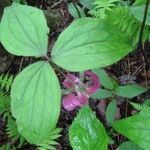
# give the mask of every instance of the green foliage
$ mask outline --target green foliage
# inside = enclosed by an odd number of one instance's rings
[[[1,90],[5,90],[7,93],[9,91],[13,81],[13,75],[5,74],[7,75],[3,74],[1,75],[0,76],[0,88]]]
[[[83,71],[85,70],[108,66],[116,62],[125,56],[135,48],[141,24],[138,20],[137,14],[135,15],[132,14],[129,7],[114,7],[115,0],[104,1],[95,1],[96,6],[95,10],[100,10],[102,16],[106,14],[105,20],[94,18],[81,18],[74,22],[61,33],[52,49],[51,58],[47,56],[48,34],[49,32],[43,12],[41,10],[29,6],[21,5],[15,2],[10,6],[5,9],[0,26],[0,36],[1,42],[10,54],[11,53],[20,56],[28,56],[41,57],[45,59],[44,61],[39,61],[25,68],[14,80],[11,91],[11,109],[13,116],[16,120],[13,120],[10,116],[8,117],[7,132],[12,139],[18,139],[23,137],[32,144],[36,144],[40,150],[49,149],[55,149],[54,145],[59,144],[54,140],[59,137],[60,128],[55,130],[60,111],[60,105],[61,94],[58,80],[54,71],[48,62],[52,63],[51,61],[63,68],[72,71]],[[104,127],[98,120],[90,108],[86,106],[81,109],[81,110],[71,126],[69,136],[71,144],[74,149],[84,149],[107,150],[109,139]],[[108,105],[106,114],[107,122],[111,125],[118,131],[146,150],[148,150],[150,137],[145,135],[149,132],[150,123],[148,119],[150,113],[148,107],[142,107],[140,113],[128,118],[113,123],[115,115],[116,109],[116,101],[113,101]],[[100,97],[113,97],[114,93],[120,96],[131,98],[145,92],[147,89],[134,85],[118,86],[117,82],[110,78],[103,70],[99,70],[98,72],[102,86],[108,90],[102,89],[96,94],[104,94]],[[7,111],[10,105],[10,99],[2,93],[0,93],[0,113]],[[7,75],[5,76],[0,76],[1,89],[8,91],[14,77]],[[83,5],[91,9],[92,7],[93,0],[86,1],[80,0]],[[20,144],[24,143],[21,139]]]
[[[90,96],[91,98],[98,99],[103,99],[108,98],[113,96],[113,92],[108,90],[102,89],[100,89],[95,92],[95,93]]]
[[[150,144],[150,113],[150,109],[143,109],[140,113],[136,114],[131,117],[126,118],[118,121],[115,121],[113,124],[113,128],[117,131],[125,136],[139,146],[145,150],[149,150]]]
[[[119,2],[119,0],[97,0],[92,4],[96,6],[90,11],[90,14],[97,18],[105,19],[106,15],[106,11],[112,11],[112,8],[116,6],[115,3]]]
[[[0,150],[11,150],[9,149],[14,150],[15,150],[17,149],[13,146],[12,148],[11,145],[12,144],[5,144],[7,145],[2,145],[4,146],[0,147]]]
[[[3,16],[1,21],[0,32],[1,32],[0,36],[1,42],[7,51],[13,54],[21,56],[34,56],[38,57],[45,56],[47,52],[47,46],[48,38],[47,33],[48,35],[49,30],[46,23],[46,20],[42,11],[36,8],[31,7],[19,4],[14,2],[10,7],[5,8]],[[10,24],[14,24],[11,27],[10,29]]]
[[[7,132],[8,137],[10,137],[12,141],[18,141],[19,139],[19,143],[18,148],[20,148],[23,144],[25,141],[25,140],[18,131],[17,124],[15,120],[14,121],[10,115],[7,117],[7,118],[6,132]]]
[[[93,70],[92,70],[95,74],[99,76],[99,79],[102,86],[107,89],[112,90],[118,87],[119,86],[117,82],[115,80],[108,76],[108,74],[104,71],[106,70],[100,69],[95,69]]]
[[[78,19],[83,17],[87,17],[86,16],[82,8],[78,5],[71,3],[69,3],[68,6],[69,13],[75,18],[73,19]]]
[[[9,111],[10,113],[10,98],[6,92],[8,92],[12,84],[13,80],[13,75],[3,74],[0,76],[0,114],[3,114],[5,118],[5,116],[6,116]]]
[[[120,86],[115,90],[115,94],[119,96],[130,98],[136,97],[137,96],[147,91],[149,89],[136,85],[127,85],[125,86]]]
[[[58,80],[53,70],[47,62],[43,61],[41,61],[33,64],[24,69],[14,80],[11,91],[11,108],[13,116],[16,120],[18,127],[19,132],[31,143],[33,144],[37,144],[41,143],[44,139],[48,138],[51,132],[55,127],[58,120],[59,115],[60,111],[60,89],[59,85]]]
[[[109,125],[113,125],[112,124],[114,121],[116,115],[117,109],[117,101],[116,100],[112,100],[108,105],[106,111],[106,119]]]
[[[49,140],[44,140],[42,143],[37,145],[38,146],[38,150],[55,150],[57,149],[53,146],[58,145],[59,145],[59,143],[55,141],[55,140],[61,136],[60,132],[63,130],[61,128],[57,128],[53,130],[50,135],[48,139]]]
[[[134,4],[132,5],[135,6],[146,4],[146,0],[135,0]]]
[[[133,14],[132,12],[136,7],[123,6],[119,6],[114,8],[113,9],[112,11],[108,11],[107,14],[107,20],[112,23],[119,27],[119,29],[120,29],[125,33],[127,37],[131,37],[133,41],[133,45],[134,44],[138,43],[140,30],[141,28],[141,22],[139,22]],[[143,40],[142,38],[143,44],[148,38],[149,33],[150,35],[149,28],[145,26],[143,34]]]
[[[79,0],[81,4],[85,7],[89,9],[92,9],[93,8],[92,3],[96,0]]]
[[[107,13],[107,17],[108,21],[109,21],[117,26],[125,33],[127,37],[132,37],[134,43],[137,43],[139,33],[140,29],[140,24],[134,17],[130,11],[130,7],[126,6],[120,6],[118,7],[114,7],[112,11],[108,11]]]
[[[98,150],[107,150],[109,139],[109,138],[106,132],[104,127],[101,122],[97,119],[95,115],[92,111],[88,106],[84,106],[86,107],[81,108],[77,116],[74,120],[69,130],[69,138],[71,145],[72,146],[74,150],[93,150],[91,149]]]
[[[134,49],[134,47],[132,44],[131,39],[125,38],[124,39],[124,35],[117,27],[98,19],[88,18],[82,18],[74,22],[61,33],[52,50],[52,61],[58,65],[59,66],[67,70],[74,71],[82,71],[94,68],[103,67],[110,65],[116,62],[122,58]]]
[[[7,111],[10,111],[10,97],[5,94],[3,93],[5,92],[0,91],[0,114],[7,113]]]
[[[143,150],[141,148],[132,142],[130,141],[128,141],[123,143],[116,149],[119,150]]]
[[[137,20],[139,20],[142,24],[143,20],[145,7],[145,5],[141,5],[139,6],[135,6],[130,8],[131,12]],[[147,18],[145,23],[146,25],[150,25],[150,7],[148,10]]]

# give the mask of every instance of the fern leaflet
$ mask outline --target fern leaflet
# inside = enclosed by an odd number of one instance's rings
[[[97,0],[92,4],[95,5],[94,9],[92,9],[89,13],[95,17],[98,18],[104,19],[106,16],[106,11],[110,10],[109,11],[114,7],[116,6],[115,3],[116,3],[120,0]]]
[[[6,92],[8,92],[12,84],[13,80],[13,75],[5,74],[7,75],[3,74],[0,76],[0,86],[1,90],[4,90],[5,88]]]
[[[25,141],[25,140],[20,134],[18,131],[17,125],[15,119],[14,121],[10,115],[8,115],[7,125],[6,126],[6,131],[9,138],[10,136],[11,140],[15,141],[19,140],[19,144],[18,147],[20,148],[23,144]]]
[[[10,111],[10,97],[5,94],[1,91],[0,92],[0,114],[6,113],[6,112]]]
[[[49,138],[50,139],[45,140],[40,144],[38,146],[38,150],[55,150],[57,149],[53,146],[58,145],[59,145],[59,143],[55,141],[55,140],[61,136],[59,133],[63,130],[60,128],[56,128],[51,134]]]

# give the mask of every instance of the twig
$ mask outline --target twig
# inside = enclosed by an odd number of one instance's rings
[[[21,72],[24,59],[22,56],[19,68],[19,74]]]
[[[54,8],[64,1],[65,0],[59,0],[59,1],[50,7],[50,10]]]

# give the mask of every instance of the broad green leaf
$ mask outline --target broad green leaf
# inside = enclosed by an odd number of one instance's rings
[[[132,142],[130,141],[128,141],[123,143],[116,149],[119,150],[144,150],[142,149],[138,146]]]
[[[95,99],[103,99],[111,97],[113,94],[111,91],[103,89],[99,89],[99,90],[95,92],[95,93],[90,96],[91,97]]]
[[[106,119],[109,125],[111,125],[114,121],[116,115],[117,107],[117,101],[116,100],[112,100],[108,105],[106,111]]]
[[[99,78],[101,85],[108,89],[112,90],[116,88],[117,86],[118,88],[118,85],[116,81],[110,77],[108,75],[105,71],[106,70],[100,69],[96,69],[92,70],[92,71],[99,76]]]
[[[107,150],[108,148],[109,138],[103,125],[96,117],[92,110],[87,106],[83,107],[83,109],[82,107],[77,116],[74,120],[73,123],[70,128],[69,133],[69,138],[71,145],[74,150]]]
[[[122,86],[118,87],[115,91],[116,95],[124,97],[131,98],[135,97],[147,91],[147,88],[142,87],[137,85],[125,85],[127,86]]]
[[[93,2],[96,0],[79,0],[81,4],[85,7],[89,9],[92,9],[94,7],[93,4]]]
[[[7,51],[15,55],[24,56],[37,56],[35,57],[45,56],[47,52],[48,35],[49,31],[48,26],[47,28],[46,20],[42,11],[42,10],[32,7],[24,5],[19,4],[14,2],[11,6],[5,8],[3,17],[2,17],[0,29],[0,36],[1,42]]]
[[[52,61],[58,65],[59,66],[67,70],[74,71],[82,71],[90,69],[102,67],[110,65],[116,62],[133,50],[132,41],[129,39],[124,37],[124,34],[115,26],[105,22],[102,20],[94,18],[82,18],[75,21],[67,28],[61,33],[52,50]]]
[[[68,6],[69,13],[76,19],[83,18],[81,17],[86,17],[85,13],[84,12],[80,6],[72,3],[69,3]]]
[[[50,65],[46,62],[45,61],[41,61],[33,64],[24,69],[14,80],[11,91],[11,109],[13,116],[16,120],[18,127],[19,132],[26,138],[26,140],[32,144],[38,144],[42,142],[44,140],[48,138],[57,123],[60,111],[60,88],[58,80],[53,70]]]
[[[114,122],[113,124],[113,128],[117,131],[125,136],[139,146],[145,150],[149,150],[150,144],[150,109],[143,109],[141,112],[131,117],[126,118],[119,121]]]
[[[143,21],[145,6],[146,5],[141,5],[139,6],[131,7],[131,10],[130,8],[132,15],[133,13],[134,17],[142,23]],[[149,7],[147,16],[146,23],[144,24],[149,25],[150,25],[150,7]]]

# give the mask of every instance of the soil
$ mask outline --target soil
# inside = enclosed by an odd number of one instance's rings
[[[145,62],[143,56],[140,49],[138,49],[113,66],[106,68],[107,72],[122,85],[128,83],[136,83],[143,86],[150,86],[150,67],[146,74]],[[49,34],[49,52],[50,52],[54,42],[57,38],[60,33],[71,23],[73,19],[70,15],[67,8],[67,0],[52,0],[54,1],[48,0],[33,0],[28,0],[28,5],[35,6],[44,10],[45,15],[47,19],[48,25],[51,30]],[[33,58],[28,58],[16,57],[11,55],[6,52],[0,43],[0,74],[8,72],[15,75],[16,74],[25,67],[35,61]],[[77,113],[77,110],[70,112],[66,111],[62,108],[59,120],[57,126],[63,128],[62,135],[58,141],[61,144],[57,148],[57,150],[72,150],[72,149],[69,143],[68,134],[68,129],[71,124]],[[104,123],[105,127],[111,131],[107,125],[105,119],[105,108],[107,105],[106,101],[90,101],[90,107],[95,111],[98,118]],[[132,115],[136,111],[128,104],[127,100],[119,99],[120,103],[118,105],[118,111],[117,118],[123,118]],[[1,116],[0,121],[0,146],[11,141],[7,136],[5,132],[5,123]],[[116,143],[109,146],[109,150],[116,150],[117,146],[121,143],[127,139],[121,135],[114,133],[113,135],[113,139]],[[145,99],[150,99],[150,93],[148,92],[138,97],[133,101],[143,103]],[[150,44],[146,42],[144,50],[150,64]],[[4,7],[10,4],[10,0],[2,0],[0,3],[0,10],[1,14]],[[32,150],[36,147],[29,144],[20,149],[24,150]],[[63,78],[58,72],[58,76],[61,82]]]

